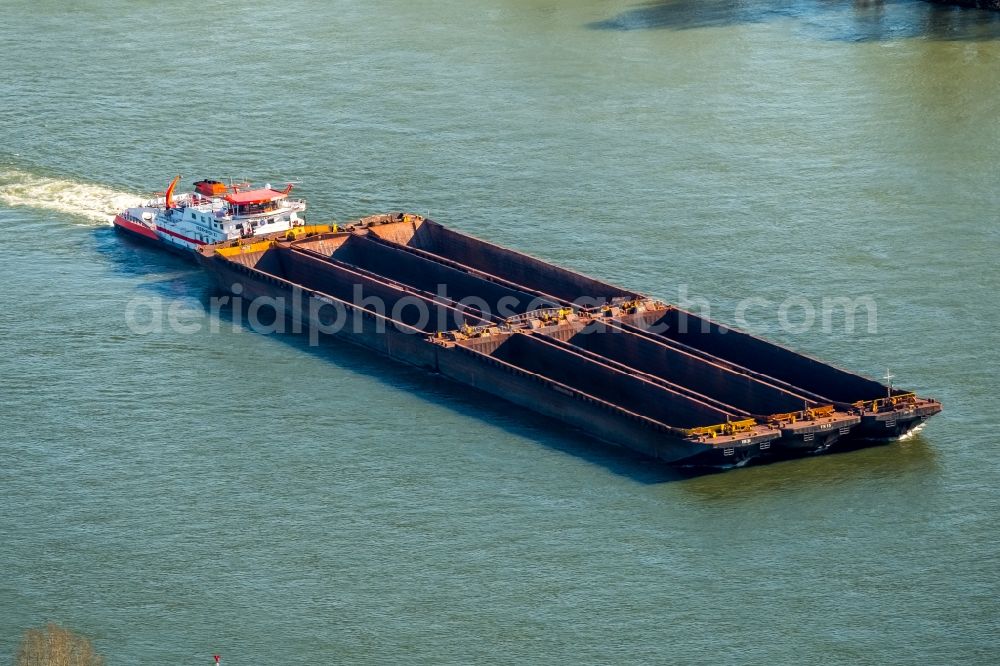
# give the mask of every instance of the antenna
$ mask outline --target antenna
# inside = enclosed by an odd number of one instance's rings
[[[887,398],[891,398],[892,396],[893,385],[892,380],[895,376],[891,373],[889,368],[887,368],[886,374],[884,378],[887,382],[888,386],[887,391]]]

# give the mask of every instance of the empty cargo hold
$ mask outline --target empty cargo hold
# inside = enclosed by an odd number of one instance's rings
[[[536,309],[556,307],[558,303],[553,299],[541,298],[534,294],[484,279],[480,277],[371,239],[364,235],[355,233],[315,239],[306,239],[292,243],[294,249],[336,263],[370,272],[433,296],[466,303],[481,310],[487,318],[499,319]]]
[[[287,282],[289,286],[317,292],[354,305],[427,333],[433,333],[467,325],[483,325],[489,323],[476,312],[438,301],[373,275],[364,274],[306,253],[294,251],[284,246],[276,245],[262,252],[234,253],[230,260]]]
[[[419,218],[412,218],[403,221],[370,226],[367,231],[378,238],[403,247],[416,254],[450,264],[462,270],[494,280],[515,284],[534,293],[544,294],[564,304],[574,304],[584,307],[594,307],[614,302],[643,298],[642,295],[551,264],[541,260],[450,229],[430,220]]]
[[[686,429],[722,423],[742,415],[731,413],[633,375],[628,374],[598,361],[559,347],[537,335],[521,333],[513,333],[488,346],[476,345],[478,350],[494,358],[596,397],[672,427]]]
[[[779,430],[750,420],[730,421],[730,413],[564,348],[534,333],[515,332],[496,334],[454,342],[438,341],[438,370],[445,376],[574,425],[592,436],[630,448],[669,462],[683,461],[688,464],[730,465],[760,454],[782,435]]]
[[[830,446],[861,421],[856,415],[836,410],[830,405],[821,405],[798,394],[745,374],[741,374],[701,357],[685,352],[670,341],[654,339],[629,332],[612,320],[546,328],[543,332],[563,345],[622,366],[627,372],[638,373],[652,381],[665,383],[670,389],[692,396],[742,418],[750,417],[782,429],[782,439],[777,444],[784,449],[822,450]]]
[[[724,365],[728,363],[785,383],[821,402],[831,402],[846,406],[858,401],[886,398],[886,387],[878,382],[849,372],[767,341],[676,308],[669,308],[665,310],[624,316],[619,319],[628,330],[681,343],[697,353],[708,354]]]
[[[601,321],[594,321],[578,327],[560,327],[549,332],[568,343],[620,363],[636,370],[684,387],[727,404],[745,413],[758,416],[796,411],[819,405],[816,401],[748,375],[737,373],[716,363],[673,346],[670,340],[659,341]]]

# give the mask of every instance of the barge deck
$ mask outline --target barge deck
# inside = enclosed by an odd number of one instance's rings
[[[431,371],[561,421],[594,437],[676,465],[734,466],[754,458],[820,452],[843,440],[893,438],[910,432],[942,408],[937,401],[895,389],[633,292],[461,233],[419,216],[392,214],[365,218],[335,231],[233,246],[201,248],[198,256],[223,289],[249,297],[269,296],[286,315],[309,327]]]

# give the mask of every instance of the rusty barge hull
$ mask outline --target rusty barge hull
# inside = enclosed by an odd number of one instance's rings
[[[861,421],[848,435],[851,440],[892,441],[921,426],[927,419],[941,411],[941,404],[937,400],[919,397],[908,391],[896,389],[768,341],[677,308],[670,308],[662,312],[645,312],[623,317],[617,324],[625,329],[661,342],[675,345],[710,362],[726,367],[734,372],[785,388],[815,402],[833,405],[839,410],[854,411]]]
[[[588,435],[673,464],[732,466],[753,458],[819,452],[843,440],[900,436],[940,410],[940,403],[888,387],[754,337],[699,318],[650,298],[475,238],[417,216],[394,214],[367,218],[337,231],[294,240],[277,240],[245,246],[203,248],[198,256],[223,289],[250,299],[269,297],[281,314],[321,332],[430,371],[566,423]]]
[[[436,321],[463,320],[465,325],[491,326],[474,311],[457,308],[412,291],[407,292],[359,273],[353,274],[323,266],[306,253],[279,246],[262,251],[242,253],[228,260],[213,259],[209,265],[219,284],[228,289],[234,285],[245,302],[262,297],[281,303],[282,313],[314,329],[410,365],[414,365],[559,420],[599,440],[620,445],[669,463],[724,465],[753,457],[781,434],[775,430],[759,427],[756,432],[719,436],[710,440],[691,436],[684,430],[607,399],[605,384],[627,388],[631,398],[656,406],[658,414],[675,413],[682,424],[715,423],[726,420],[726,414],[707,404],[649,386],[602,364],[570,361],[536,337],[520,333],[501,333],[454,342],[435,337]],[[386,312],[417,312],[410,304],[423,303],[434,314],[419,321],[400,315],[394,318],[335,295],[351,295],[355,285],[362,285],[366,295],[385,294]]]

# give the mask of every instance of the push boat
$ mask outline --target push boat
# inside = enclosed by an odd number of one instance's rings
[[[139,206],[125,209],[116,214],[113,223],[116,229],[166,248],[187,253],[202,246],[274,236],[305,227],[304,213],[306,206],[305,200],[288,198],[292,188],[291,182],[282,190],[275,190],[268,184],[261,188],[254,188],[249,183],[225,184],[216,180],[201,180],[194,183],[195,192],[174,193],[181,177],[177,176],[164,192]]]

